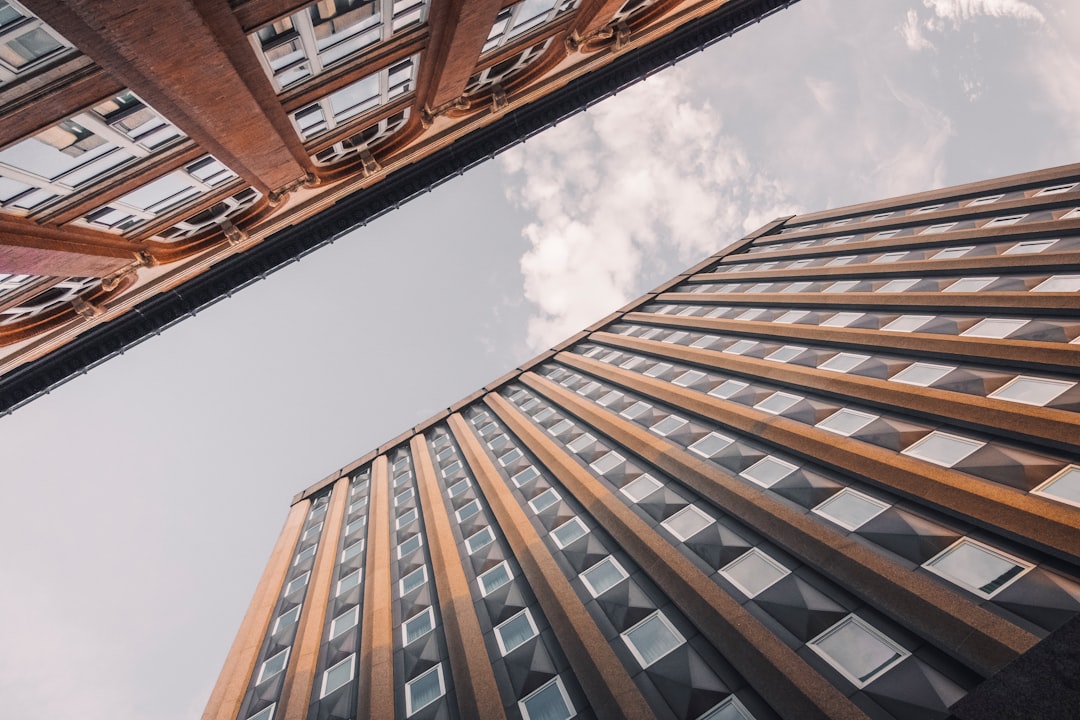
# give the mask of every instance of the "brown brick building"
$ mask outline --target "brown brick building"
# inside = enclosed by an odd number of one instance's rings
[[[203,718],[250,720],[381,718],[666,718],[719,720],[837,718],[1076,718],[1080,710],[1080,372],[1080,164],[776,221],[298,494]]]
[[[165,0],[149,3],[126,0],[0,0],[0,405],[7,410],[347,230],[618,89],[790,3],[786,0]]]

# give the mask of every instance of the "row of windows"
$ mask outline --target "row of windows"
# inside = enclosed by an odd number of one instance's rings
[[[597,346],[583,350],[585,354],[614,365],[724,400],[741,404],[766,413],[784,416],[836,434],[879,445],[884,443],[878,431],[870,429],[864,439],[859,432],[883,418],[904,426],[906,442],[899,440],[896,448],[900,453],[945,467],[952,468],[988,445],[1002,451],[1006,446],[970,437],[954,428],[915,425],[911,420],[888,416],[856,404],[845,405],[823,398],[810,397],[769,384],[718,374],[621,351],[605,352],[603,348]],[[1080,495],[1075,495],[1080,466],[1070,465],[1067,461],[1025,451],[1024,458],[1028,464],[1040,467],[1048,477],[1031,492],[1066,503],[1080,505]],[[999,389],[1005,394],[1024,395],[1027,400],[1032,392],[1042,392],[1041,384],[1048,381],[1035,379],[1035,390],[1026,391],[1027,379],[1022,376]],[[785,345],[764,358],[780,362],[789,362],[806,352],[807,348]],[[1001,482],[995,467],[964,467],[961,471]],[[895,376],[897,382],[911,382],[903,376],[914,376],[926,370],[922,363],[915,363]],[[657,430],[665,435],[679,428],[672,421]],[[853,353],[840,353],[832,359],[844,357],[857,358]]]
[[[876,222],[892,218],[911,217],[960,208],[974,208],[1031,197],[1042,197],[1076,191],[1078,182],[1061,182],[1031,191],[1014,191],[978,196],[974,198],[935,203],[906,210],[887,211],[843,218],[827,223],[816,223],[787,226],[780,230],[781,235],[817,229],[840,227],[865,222]]]
[[[691,284],[679,288],[676,292],[744,294],[775,293],[837,293],[860,292],[892,293],[913,292],[935,293],[940,292],[1075,292],[1080,291],[1080,275],[1070,274],[1043,275],[1010,275],[1006,276],[984,275],[967,277],[956,275],[926,277],[920,276],[896,278],[863,278],[847,276],[842,280],[786,280],[748,283],[723,283]],[[948,248],[948,250],[963,251],[968,247]],[[833,262],[853,257],[837,258]],[[907,253],[890,253],[899,256]]]
[[[21,75],[26,75],[71,52],[71,45],[58,33],[14,0],[0,0],[0,86],[13,82]]]
[[[727,430],[721,432],[702,426],[693,429],[690,421],[654,403],[555,365],[547,365],[544,374],[580,395],[668,440],[679,444],[732,476],[769,490],[787,486],[787,480],[798,472],[807,472],[806,463],[751,442]],[[1037,565],[970,537],[965,536],[921,563],[921,567],[984,599],[989,599]],[[809,471],[828,479],[827,483],[818,483],[821,492],[831,485],[835,490],[826,497],[807,506],[811,514],[825,519],[846,531],[857,531],[896,503],[883,497],[882,493],[818,468]],[[567,419],[548,430],[553,433],[565,433],[572,426]],[[966,535],[943,524],[939,535]],[[1069,586],[1080,598],[1080,586],[1061,578],[1062,587]],[[574,451],[574,443],[566,445]]]

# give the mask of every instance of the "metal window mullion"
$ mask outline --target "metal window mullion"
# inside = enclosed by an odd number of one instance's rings
[[[68,195],[74,192],[74,188],[55,181],[45,179],[28,172],[0,162],[0,175],[8,178],[31,186],[40,189],[52,191],[59,195]]]
[[[115,145],[128,150],[138,157],[145,157],[150,155],[150,151],[144,148],[120,132],[114,129],[106,122],[89,112],[75,115],[71,119],[93,131]]]
[[[292,15],[294,27],[299,35],[302,46],[310,64],[311,77],[321,74],[324,68],[320,57],[308,7]]]

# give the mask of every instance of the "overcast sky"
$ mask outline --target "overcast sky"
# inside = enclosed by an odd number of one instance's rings
[[[0,421],[4,561],[0,595],[0,715],[21,720],[179,720],[200,715],[295,493],[776,215],[813,210],[1080,161],[1080,12],[1074,0],[803,0],[789,9],[568,121],[82,376]]]

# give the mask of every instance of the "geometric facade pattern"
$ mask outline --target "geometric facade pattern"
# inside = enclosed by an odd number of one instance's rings
[[[737,242],[644,297],[300,493],[204,717],[250,719],[663,717],[677,720],[828,717],[915,720],[944,717],[1041,642],[1075,630],[1080,600],[1080,167],[1072,166],[776,221]],[[979,717],[975,702],[963,717]]]

